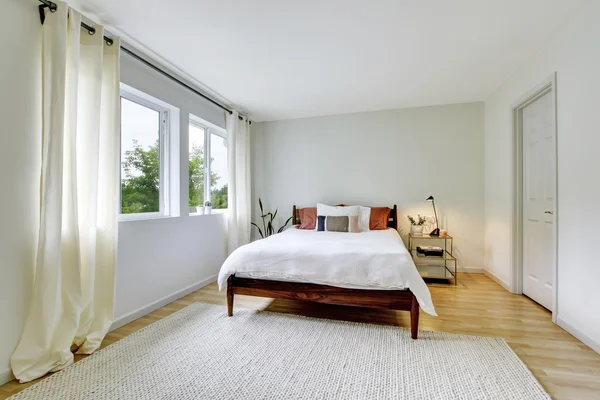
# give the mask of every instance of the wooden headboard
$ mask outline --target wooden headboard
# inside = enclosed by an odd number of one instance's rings
[[[398,229],[398,220],[397,205],[394,204],[392,208],[391,209],[388,221],[388,228],[392,228],[396,230]],[[299,209],[295,206],[297,205],[293,205],[292,220],[292,224],[295,225],[300,224],[300,222]]]

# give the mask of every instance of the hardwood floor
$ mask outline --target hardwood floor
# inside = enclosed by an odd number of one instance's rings
[[[550,313],[526,297],[511,294],[482,274],[460,274],[458,287],[433,285],[430,289],[439,317],[432,317],[422,311],[419,329],[487,336],[503,337],[554,399],[600,399],[600,355],[551,322]],[[320,318],[330,318],[364,322],[409,326],[409,313],[367,309],[259,298],[235,295],[235,307],[261,309],[284,313],[291,313]],[[110,333],[103,342],[103,347],[115,342],[128,335],[195,302],[202,302],[226,305],[225,291],[218,292],[217,285],[213,283]],[[33,383],[19,384],[14,381],[0,387],[0,400],[5,399]],[[83,356],[75,356],[78,361]]]

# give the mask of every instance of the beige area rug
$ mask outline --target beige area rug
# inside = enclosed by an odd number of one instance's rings
[[[389,326],[317,319],[278,313],[236,310],[233,317],[227,318],[225,307],[196,303],[139,331],[15,395],[10,399],[79,399],[292,399],[521,399],[532,400],[549,398],[532,374],[502,339],[422,331],[418,340],[411,340],[407,329]]]

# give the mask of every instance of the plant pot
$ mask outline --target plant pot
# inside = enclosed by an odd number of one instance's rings
[[[197,206],[196,208],[196,212],[201,215],[203,215],[205,212],[205,207],[203,206]]]
[[[204,209],[204,214],[209,215],[211,214],[212,208],[211,206],[205,206]]]
[[[423,234],[423,225],[411,225],[411,232],[413,235],[414,236],[422,236]]]

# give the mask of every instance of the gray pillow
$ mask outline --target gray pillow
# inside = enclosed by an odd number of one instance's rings
[[[349,232],[349,216],[326,216],[325,227],[327,231],[338,232]]]

